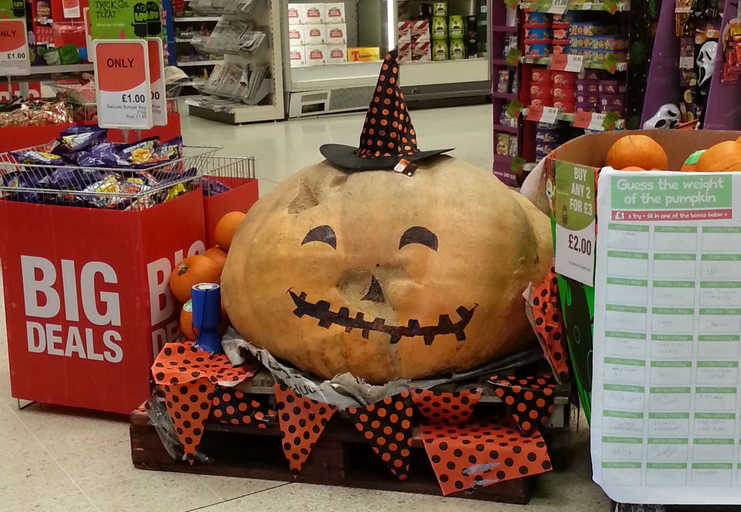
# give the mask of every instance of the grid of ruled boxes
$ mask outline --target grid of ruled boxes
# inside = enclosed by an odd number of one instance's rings
[[[605,327],[602,339],[603,368],[602,381],[602,469],[605,479],[619,485],[672,486],[741,486],[738,407],[739,351],[741,336],[741,227],[729,225],[652,225],[610,223],[607,227],[607,272],[599,278],[605,280]]]

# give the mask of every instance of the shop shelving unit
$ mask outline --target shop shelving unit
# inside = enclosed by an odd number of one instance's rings
[[[255,55],[248,57],[250,61],[259,64],[266,64],[269,68],[271,91],[265,103],[254,105],[247,105],[235,99],[223,98],[217,102],[210,101],[210,96],[199,95],[185,100],[191,115],[227,123],[234,124],[283,119],[285,115],[284,108],[283,77],[281,64],[283,60],[282,47],[280,39],[280,24],[282,9],[280,0],[263,0],[263,7],[258,6],[254,19],[255,25],[266,30],[267,40]],[[246,57],[225,55],[223,62],[226,63],[232,58],[244,59]]]

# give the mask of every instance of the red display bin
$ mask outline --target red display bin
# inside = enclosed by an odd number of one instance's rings
[[[204,239],[205,231],[202,192],[198,190],[142,211],[118,211],[37,204],[0,200],[0,256],[2,260],[12,396],[28,400],[121,413],[128,413],[149,396],[149,370],[155,355],[164,343],[177,338],[179,333],[177,305],[168,287],[171,269],[186,256],[205,251]]]

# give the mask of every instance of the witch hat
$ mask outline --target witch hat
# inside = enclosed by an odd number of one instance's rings
[[[386,55],[382,65],[376,88],[368,110],[360,139],[360,147],[336,144],[325,144],[320,147],[320,151],[325,158],[335,165],[351,172],[355,171],[393,169],[401,161],[414,162],[450,151],[454,148],[420,151],[417,146],[417,135],[411,121],[399,84],[399,67],[397,51],[393,50]]]

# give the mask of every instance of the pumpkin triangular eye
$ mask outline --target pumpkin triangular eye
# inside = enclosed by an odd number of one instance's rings
[[[311,229],[306,235],[302,242],[302,245],[312,242],[322,242],[327,244],[336,250],[336,236],[334,231],[329,225],[323,225]]]
[[[425,227],[417,226],[413,226],[405,231],[400,240],[399,249],[411,243],[416,243],[424,245],[436,251],[438,248],[438,240],[437,236]]]

